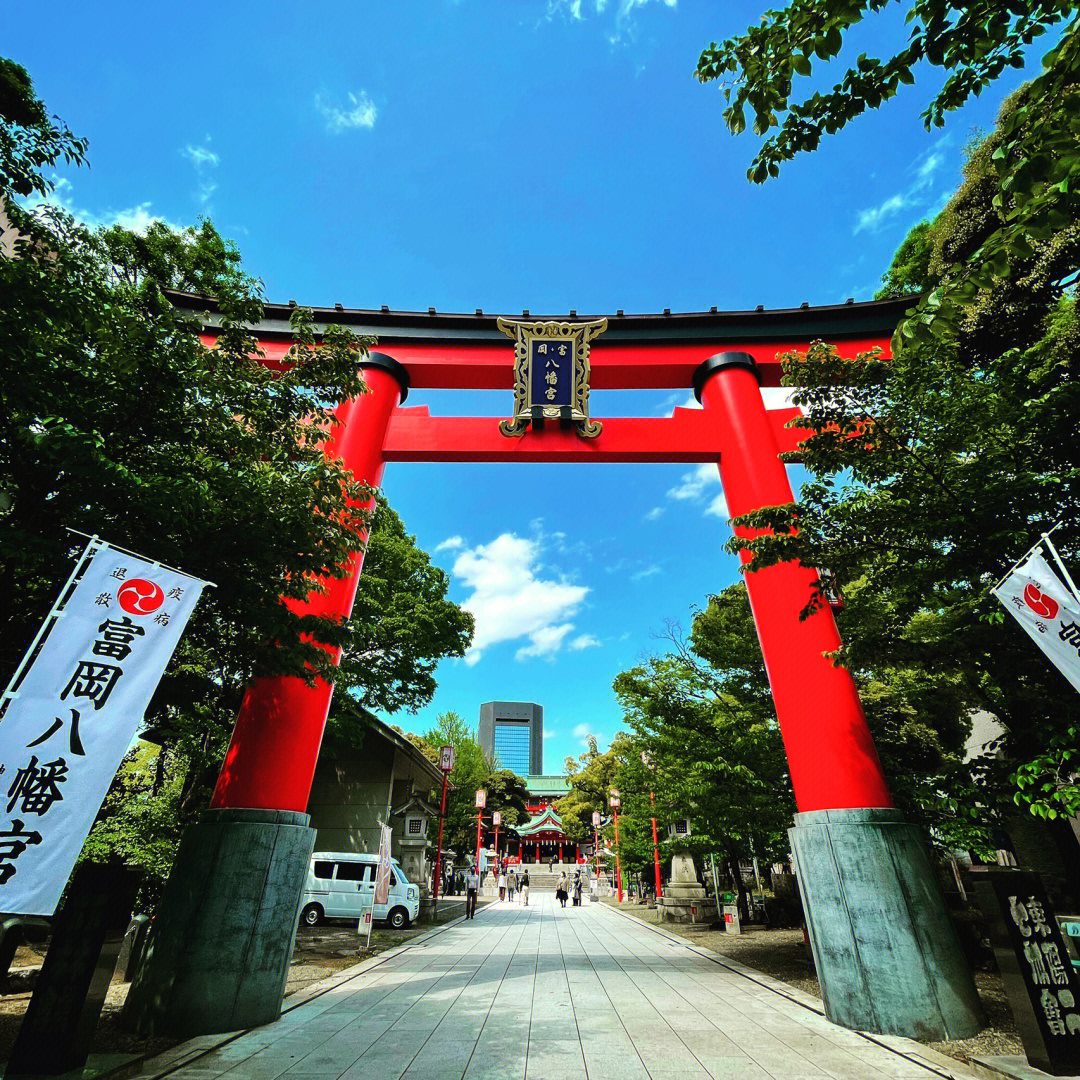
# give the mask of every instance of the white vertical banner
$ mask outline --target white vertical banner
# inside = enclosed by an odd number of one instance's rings
[[[391,867],[391,851],[392,829],[387,825],[381,825],[380,841],[375,880],[373,905],[383,905],[387,903],[389,898]]]
[[[999,584],[992,591],[1027,633],[1076,690],[1080,691],[1080,605],[1044,559],[1040,545]]]
[[[93,539],[89,542],[74,572],[0,701],[0,912],[53,915],[92,824],[204,586],[208,583]]]

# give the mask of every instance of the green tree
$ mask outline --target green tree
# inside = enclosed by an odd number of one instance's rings
[[[949,334],[981,291],[1016,273],[1016,265],[1030,258],[1033,248],[1077,220],[1080,203],[1080,27],[1073,0],[1019,0],[1004,6],[991,0],[960,4],[949,0],[904,0],[910,29],[906,42],[887,60],[860,55],[830,91],[812,93],[802,101],[793,100],[795,79],[813,77],[815,66],[833,61],[843,49],[848,31],[865,17],[892,7],[883,0],[848,0],[839,4],[816,0],[792,0],[786,7],[768,12],[742,35],[704,49],[695,72],[702,82],[720,80],[727,106],[722,117],[732,134],[745,131],[749,112],[754,133],[765,138],[747,174],[757,184],[778,175],[780,166],[802,152],[817,150],[823,135],[837,132],[858,116],[894,97],[901,85],[913,83],[920,61],[941,69],[947,77],[922,114],[927,128],[944,125],[947,114],[987,87],[1008,68],[1022,67],[1027,47],[1050,28],[1064,23],[1060,38],[1043,59],[1043,72],[1025,87],[1007,122],[1000,126],[991,174],[994,212],[977,243],[952,262],[902,326],[896,344]]]
[[[737,861],[757,855],[763,858],[786,853],[786,834],[794,809],[786,763],[744,585],[739,583],[710,598],[709,606],[695,617],[690,643],[671,633],[672,651],[616,676],[615,691],[639,747],[647,753],[652,768],[644,783],[653,783],[660,823],[689,818],[692,830],[676,844],[700,856],[717,852],[728,867],[738,890],[743,891]],[[631,772],[641,778],[640,752]],[[665,853],[670,854],[674,844],[666,842]]]
[[[50,116],[42,102],[36,97],[30,77],[25,69],[11,60],[0,57],[0,212],[8,196],[48,195],[54,189],[54,183],[45,177],[42,170],[62,159],[70,164],[83,164],[88,142],[75,136],[58,117]]]
[[[358,365],[370,341],[332,327],[316,342],[309,311],[295,311],[295,341],[282,372],[261,365],[252,328],[262,315],[261,286],[242,270],[239,253],[209,223],[177,232],[155,223],[142,235],[115,228],[89,232],[59,210],[25,211],[13,196],[49,190],[40,168],[61,159],[80,161],[85,144],[49,119],[20,68],[0,67],[0,198],[20,238],[10,256],[0,252],[0,340],[7,376],[0,388],[0,681],[5,682],[53,600],[81,543],[65,527],[91,532],[217,583],[201,600],[146,715],[153,736],[164,742],[171,788],[150,792],[156,808],[182,822],[204,805],[244,688],[255,674],[325,675],[373,705],[389,710],[420,706],[432,697],[434,664],[444,655],[461,655],[471,636],[472,618],[445,600],[447,582],[384,503],[375,519],[352,508],[371,493],[319,448],[339,403],[367,391]],[[304,598],[316,577],[337,575],[370,526],[367,574],[353,618],[345,623],[293,614],[281,598]],[[142,810],[125,802],[145,795],[138,763],[121,775],[105,809],[98,840]],[[213,349],[201,343],[202,317],[173,307],[167,291],[174,288],[215,297],[222,328]],[[347,664],[335,669],[322,644],[343,646]]]

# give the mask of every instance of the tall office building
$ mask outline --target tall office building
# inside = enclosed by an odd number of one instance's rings
[[[493,701],[481,704],[478,734],[478,742],[484,752],[495,755],[502,768],[510,769],[522,776],[543,774],[543,706],[533,703],[521,702]]]

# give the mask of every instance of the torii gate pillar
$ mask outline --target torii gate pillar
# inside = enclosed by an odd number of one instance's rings
[[[983,1028],[982,1010],[928,857],[923,836],[893,805],[853,679],[846,669],[835,666],[824,654],[837,650],[841,643],[830,608],[825,604],[800,622],[800,613],[810,602],[816,571],[788,562],[746,574],[746,584],[785,747],[798,812],[789,838],[827,1016],[848,1028],[937,1040],[967,1038]],[[694,373],[695,394],[719,427],[721,478],[731,517],[795,501],[761,394],[755,360],[745,352],[726,352],[707,359]],[[739,528],[737,534],[748,539],[761,533]]]
[[[257,678],[245,694],[210,808],[185,832],[140,967],[125,1003],[124,1024],[144,1034],[170,1033],[181,1037],[236,1030],[267,1023],[279,1018],[297,927],[298,907],[316,837],[306,809],[334,687],[320,679],[311,685],[296,676]],[[406,370],[385,354],[369,353],[362,362],[368,392],[342,405],[325,453],[339,457],[357,480],[377,488],[384,468],[383,446],[391,415],[408,391]],[[325,592],[313,592],[304,603],[289,602],[297,613],[349,618],[363,564],[363,550],[351,556],[348,575],[323,581]]]

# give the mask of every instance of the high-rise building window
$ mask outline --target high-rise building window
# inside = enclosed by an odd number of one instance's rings
[[[494,727],[494,752],[501,768],[509,769],[522,776],[529,775],[529,727],[527,723],[496,720]]]

